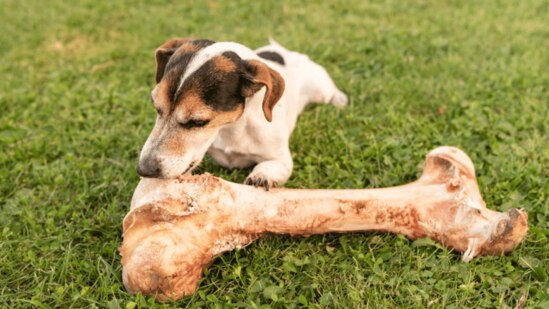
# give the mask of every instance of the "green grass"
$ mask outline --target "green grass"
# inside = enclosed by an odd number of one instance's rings
[[[494,1],[320,1],[316,2],[244,1],[159,1],[30,1],[0,0],[0,245],[0,307],[121,307],[174,306],[156,303],[151,297],[127,295],[122,285],[120,261],[121,223],[138,180],[135,170],[138,152],[152,127],[155,113],[147,99],[154,83],[154,49],[169,38],[179,36],[237,41],[252,47],[262,46],[270,35],[289,48],[303,52],[326,67],[336,81],[353,98],[353,106],[339,111],[330,106],[312,106],[301,116],[291,142],[295,165],[289,187],[318,188],[384,187],[408,182],[418,177],[425,154],[438,145],[454,145],[468,152],[475,163],[482,193],[489,207],[502,211],[512,207],[522,207],[529,212],[530,231],[525,242],[507,256],[479,258],[465,265],[458,254],[427,241],[412,241],[390,234],[361,233],[294,238],[281,236],[260,240],[246,249],[221,255],[206,272],[195,295],[178,301],[175,306],[312,307],[513,308],[525,292],[527,308],[549,308],[549,2],[540,0]],[[206,158],[201,169],[234,181],[242,182],[248,171],[227,171]]]

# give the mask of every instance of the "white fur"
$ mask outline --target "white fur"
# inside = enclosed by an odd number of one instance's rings
[[[293,163],[289,147],[289,139],[299,115],[307,104],[312,102],[323,103],[330,103],[336,106],[345,106],[348,102],[347,96],[337,88],[324,68],[312,61],[305,55],[287,50],[271,38],[270,45],[259,48],[254,52],[273,51],[278,53],[285,59],[285,65],[259,58],[264,62],[282,75],[285,81],[285,92],[274,108],[272,122],[268,122],[263,115],[262,102],[265,91],[261,90],[246,102],[244,113],[237,121],[222,128],[208,152],[219,164],[231,168],[239,168],[251,166],[257,164],[248,178],[255,179],[261,178],[268,179],[270,183],[282,184],[288,180],[292,173]]]

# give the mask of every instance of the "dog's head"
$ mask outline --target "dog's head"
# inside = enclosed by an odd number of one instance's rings
[[[137,171],[141,177],[174,178],[189,172],[199,164],[221,127],[239,119],[243,112],[246,101],[262,88],[266,88],[263,100],[264,115],[268,122],[272,120],[272,110],[284,92],[284,81],[280,74],[266,65],[250,50],[236,43],[217,43],[207,40],[173,39],[160,46],[156,51],[156,85],[151,95],[151,100],[157,112],[156,123],[141,152]]]

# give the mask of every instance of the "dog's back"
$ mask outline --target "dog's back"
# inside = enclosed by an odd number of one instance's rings
[[[336,106],[344,106],[348,104],[348,97],[338,89],[324,68],[310,59],[307,55],[292,51],[287,49],[271,38],[268,45],[259,48],[254,51],[262,58],[277,64],[283,67],[286,72],[292,76],[291,80],[299,86],[299,92],[307,98],[303,98],[308,102],[323,103],[330,103]]]

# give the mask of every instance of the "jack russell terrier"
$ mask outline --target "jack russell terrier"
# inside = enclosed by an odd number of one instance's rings
[[[289,147],[289,139],[299,115],[309,102],[330,103],[335,106],[344,106],[348,104],[348,97],[338,89],[324,68],[311,60],[305,55],[288,50],[271,39],[270,44],[254,51],[238,43],[187,39],[171,39],[156,50],[156,85],[151,94],[151,100],[157,112],[156,124],[141,151],[137,171],[140,176],[156,178],[174,178],[192,171],[207,153],[220,165],[230,168],[243,168],[255,165],[245,184],[268,188],[286,183],[292,172],[293,162]]]

